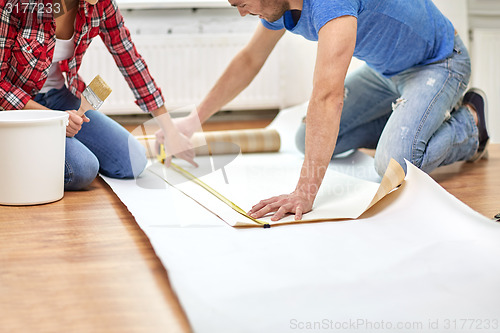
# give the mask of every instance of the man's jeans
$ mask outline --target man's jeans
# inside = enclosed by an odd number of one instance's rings
[[[382,176],[391,158],[399,162],[406,171],[404,158],[427,173],[439,166],[470,158],[476,151],[478,146],[478,130],[472,115],[467,108],[458,104],[468,84],[470,76],[470,59],[466,48],[459,37],[455,35],[455,44],[452,56],[442,61],[423,66],[416,66],[389,78],[384,77],[365,65],[358,70],[347,76],[345,83],[345,96],[338,137],[334,155],[358,148],[376,148],[375,159],[375,169]],[[305,151],[305,123],[297,131],[296,142],[299,150]]]
[[[66,138],[65,169],[65,190],[80,190],[88,186],[95,178],[98,172],[106,176],[117,178],[133,178],[143,171],[147,162],[144,147],[136,140],[120,125],[100,112],[93,110],[88,110],[85,115],[91,120],[87,123],[83,123],[81,130],[72,138]],[[34,101],[53,110],[78,110],[81,100],[77,98],[65,87],[60,89],[53,89],[46,93],[36,95]]]

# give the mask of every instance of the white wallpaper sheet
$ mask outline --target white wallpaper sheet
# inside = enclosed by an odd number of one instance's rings
[[[369,332],[393,330],[399,332],[496,332],[500,324],[500,225],[478,214],[444,190],[427,175],[409,164],[408,174],[401,188],[393,192],[357,220],[279,226],[268,229],[258,228],[235,229],[220,220],[217,216],[147,171],[140,180],[116,180],[103,177],[130,211],[149,238],[155,250],[168,272],[171,283],[195,332],[307,332],[316,331]],[[355,154],[334,164],[348,165],[360,156]],[[371,158],[365,157],[359,164],[369,166]],[[267,189],[272,184],[263,184]]]

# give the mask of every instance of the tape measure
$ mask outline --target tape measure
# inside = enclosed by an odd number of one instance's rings
[[[270,223],[256,219],[248,215],[244,210],[224,196],[211,187],[207,184],[180,166],[172,162],[171,161],[171,166],[174,170],[182,175],[186,178],[195,183],[223,202],[231,208],[240,214],[246,217],[256,223],[261,225],[265,228],[270,228]],[[158,161],[163,164],[166,159],[166,154],[163,145],[160,145],[160,151],[157,157]]]

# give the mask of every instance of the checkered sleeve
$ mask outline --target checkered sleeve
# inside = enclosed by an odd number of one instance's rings
[[[14,73],[16,68],[12,68],[9,59],[12,57],[11,50],[17,35],[17,19],[7,11],[9,7],[5,6],[0,6],[0,109],[7,110],[18,110],[23,108],[31,98],[31,96],[19,87],[11,83],[8,75]],[[29,78],[23,78],[26,80]]]
[[[100,31],[100,35],[104,43],[113,57],[120,71],[126,80],[133,92],[136,99],[136,104],[144,111],[152,111],[164,105],[164,99],[160,89],[157,86],[143,58],[137,51],[131,39],[130,32],[124,25],[123,17],[116,5],[115,0],[110,0],[110,4],[106,6],[104,18],[101,24]]]

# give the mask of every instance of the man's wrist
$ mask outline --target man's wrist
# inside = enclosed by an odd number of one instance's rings
[[[212,111],[201,104],[196,107],[190,114],[193,118],[197,118],[197,122],[199,122],[201,126],[201,124],[202,124],[212,116],[217,111]]]
[[[329,164],[324,165],[313,161],[308,161],[306,160],[303,165],[301,170],[300,177],[299,181],[297,185],[296,190],[302,193],[309,198],[314,199],[318,192],[327,169]]]
[[[309,200],[314,201],[315,198],[319,190],[321,183],[318,183],[314,182],[312,183],[302,183],[297,184],[295,191],[301,194]]]

